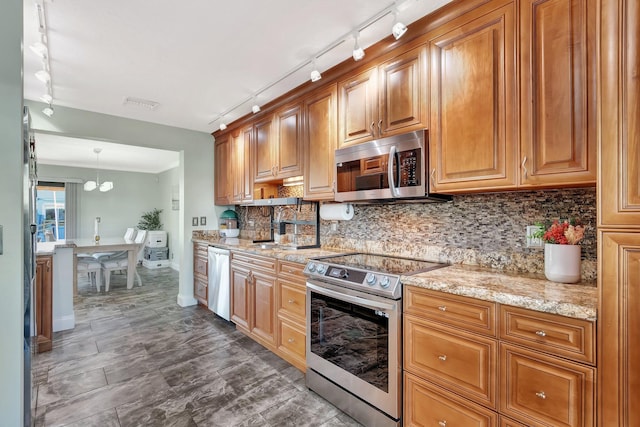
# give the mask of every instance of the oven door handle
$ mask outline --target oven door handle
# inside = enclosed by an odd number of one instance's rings
[[[375,310],[381,310],[394,311],[395,307],[394,305],[382,302],[369,300],[369,299],[359,297],[335,291],[307,282],[307,288],[311,289],[323,295],[335,298],[347,302],[356,304]]]
[[[395,179],[393,174],[394,164],[396,163],[397,153],[397,148],[394,144],[390,149],[388,160],[388,172],[387,170],[388,178],[388,183],[391,193],[392,197],[398,197],[398,191],[396,185]]]

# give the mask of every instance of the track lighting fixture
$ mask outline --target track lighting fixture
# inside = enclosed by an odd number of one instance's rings
[[[223,131],[227,129],[227,125],[223,122],[221,122],[219,126],[219,128],[222,132]]]
[[[38,41],[31,45],[30,44],[30,49],[38,56],[43,59],[47,57],[48,53],[48,49],[46,44],[42,41]]]
[[[312,70],[310,74],[310,78],[312,82],[314,82],[318,81],[322,78],[321,74],[317,68],[316,62],[314,58],[312,61]]]
[[[35,73],[35,77],[46,85],[46,93],[39,98],[48,105],[42,111],[46,116],[50,117],[55,113],[52,106],[53,100],[53,95],[52,88],[53,86],[51,73],[49,53],[47,44],[48,42],[46,15],[44,8],[45,6],[43,1],[42,4],[36,4],[36,10],[38,18],[38,26],[39,40],[31,45],[30,48],[42,61],[42,69]]]
[[[254,104],[252,107],[252,112],[255,114],[261,111],[261,109],[259,105],[258,104]]]
[[[45,70],[40,70],[35,73],[36,78],[42,82],[46,84],[47,84],[51,81],[51,77],[49,72]]]
[[[394,17],[394,23],[392,27],[392,33],[395,39],[397,40],[401,38],[406,32],[407,30],[407,26],[403,23],[398,20],[398,11],[396,10],[395,9],[393,13]]]
[[[358,42],[359,34],[357,31],[354,35],[355,42],[354,45],[352,56],[355,61],[359,61],[363,59],[365,55],[365,54],[364,50],[360,47]]]
[[[47,93],[43,95],[40,98],[42,101],[48,104],[51,104],[53,100],[53,98],[51,94]]]

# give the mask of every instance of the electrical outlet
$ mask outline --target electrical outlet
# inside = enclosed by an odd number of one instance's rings
[[[249,227],[253,227],[255,224],[253,220],[249,220],[248,222],[247,220],[247,223]]]
[[[542,248],[543,244],[542,239],[533,237],[533,235],[541,228],[537,226],[534,225],[526,227],[526,247],[531,248]]]

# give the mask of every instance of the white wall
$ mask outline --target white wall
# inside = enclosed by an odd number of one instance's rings
[[[23,237],[22,142],[21,128],[22,114],[22,39],[23,5],[21,0],[2,0],[0,4],[0,51],[2,55],[0,62],[0,149],[2,153],[0,160],[0,223],[3,228],[3,253],[0,257],[0,326],[0,425],[8,427],[22,426],[23,405],[29,406],[30,402],[23,402],[23,320],[22,315],[23,299],[22,295],[23,283]]]
[[[101,180],[109,180],[114,182],[114,189],[108,192],[93,191],[89,192],[83,191],[81,185],[78,191],[78,238],[92,238],[94,231],[94,221],[97,216],[101,217],[100,234],[105,237],[122,236],[128,227],[136,227],[142,213],[156,208],[163,209],[163,201],[170,196],[160,184],[159,175],[153,174],[105,170],[101,170],[100,174]],[[78,178],[84,181],[96,178],[96,170],[92,169],[47,165],[38,165],[38,177],[66,179],[64,178]],[[163,222],[166,215],[166,210],[160,215]]]
[[[180,184],[179,173],[179,168],[174,168],[159,174],[159,184],[161,189],[162,199],[160,206],[163,210],[162,219],[164,225],[163,229],[167,232],[168,237],[169,257],[171,261],[171,266],[176,270],[180,270],[180,257],[176,255],[179,237],[179,202],[177,210],[173,210],[173,206],[172,199],[180,200],[179,188]]]
[[[33,109],[33,127],[36,131],[58,135],[101,140],[118,143],[155,148],[167,149],[180,152],[180,165],[178,170],[180,193],[180,204],[177,247],[175,253],[178,257],[180,266],[178,303],[183,306],[197,304],[193,294],[193,247],[191,239],[193,229],[218,229],[217,218],[226,207],[215,207],[213,203],[214,192],[213,179],[213,137],[207,133],[193,131],[74,109],[56,106],[54,115],[50,118],[40,112],[46,104],[30,101],[24,101]],[[207,227],[192,227],[191,217],[207,216]]]

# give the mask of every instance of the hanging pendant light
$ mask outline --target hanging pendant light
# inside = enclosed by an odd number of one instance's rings
[[[107,181],[100,183],[99,176],[99,155],[102,150],[101,148],[94,148],[93,150],[97,157],[97,168],[96,166],[97,176],[96,181],[86,181],[83,187],[84,191],[92,191],[98,189],[102,192],[106,192],[112,190],[114,187],[113,182]]]

